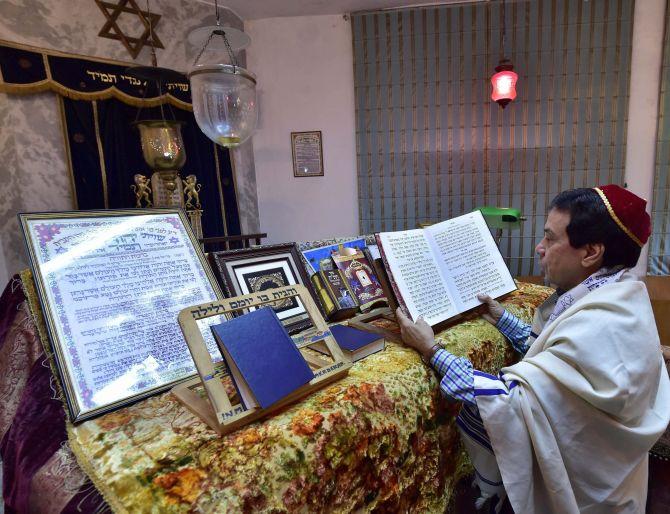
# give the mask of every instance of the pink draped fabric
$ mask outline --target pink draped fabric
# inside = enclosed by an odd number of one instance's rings
[[[9,283],[0,298],[0,453],[3,463],[3,494],[6,513],[63,513],[100,512],[108,509],[102,498],[79,467],[67,443],[64,407],[56,392],[53,376],[35,326],[32,320],[19,277],[15,276]]]

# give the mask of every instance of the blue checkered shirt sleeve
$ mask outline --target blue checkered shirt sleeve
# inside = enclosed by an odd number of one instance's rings
[[[442,392],[446,397],[462,401],[470,405],[475,406],[473,364],[466,358],[458,357],[443,349],[438,349],[429,362],[433,367],[442,377],[440,384],[440,388]]]
[[[515,316],[505,310],[502,316],[496,324],[496,328],[508,339],[515,350],[522,355],[525,355],[530,346],[527,341],[531,333],[531,326],[525,323]]]

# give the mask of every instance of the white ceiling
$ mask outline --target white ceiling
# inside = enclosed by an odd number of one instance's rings
[[[219,6],[229,8],[243,20],[279,17],[336,14],[344,14],[358,11],[388,9],[398,8],[410,6],[433,5],[485,1],[489,0],[422,0],[418,1],[406,0],[219,0]],[[203,3],[214,5],[214,0],[195,0]]]

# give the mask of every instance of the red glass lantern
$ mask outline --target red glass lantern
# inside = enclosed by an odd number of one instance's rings
[[[509,60],[503,59],[495,69],[496,73],[491,77],[492,89],[491,99],[496,102],[504,109],[508,103],[515,99],[517,95],[515,88],[518,76],[513,70],[513,66]]]

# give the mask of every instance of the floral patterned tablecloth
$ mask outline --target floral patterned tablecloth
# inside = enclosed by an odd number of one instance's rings
[[[108,507],[117,512],[249,512],[382,511],[445,512],[457,480],[469,472],[469,465],[461,447],[454,421],[459,405],[446,402],[438,393],[438,379],[413,350],[388,342],[387,349],[354,364],[348,376],[271,417],[220,438],[167,392],[76,426],[66,423],[39,340],[43,330],[27,310],[39,319],[39,309],[29,274],[23,273],[20,294],[16,285],[2,296],[11,301],[14,310],[2,313],[6,320],[14,316],[6,331],[0,327],[0,398],[10,400],[0,408],[0,429],[4,435],[0,449],[5,466],[5,500],[10,511],[67,512],[83,505],[85,512]],[[479,370],[494,371],[514,358],[511,350],[497,330],[474,314],[460,323],[438,334],[437,341],[455,354],[468,356]],[[519,284],[519,290],[508,297],[505,304],[514,313],[529,321],[535,308],[551,291],[537,285]],[[44,422],[54,428],[35,463],[19,429]],[[32,442],[39,441],[39,430],[34,427],[27,435]],[[22,346],[20,361],[16,361],[18,339]],[[35,380],[42,383],[33,392]],[[11,381],[6,371],[13,368]],[[90,487],[89,476],[98,491]]]

